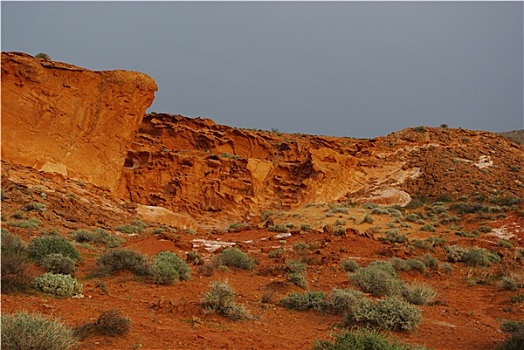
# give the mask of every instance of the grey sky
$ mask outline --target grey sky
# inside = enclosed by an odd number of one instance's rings
[[[451,127],[503,131],[523,128],[523,2],[90,2],[2,2],[2,51],[22,51],[33,55],[46,51],[53,59],[96,70],[126,69],[144,72],[155,79],[159,87],[151,111],[213,118],[217,123],[246,128],[279,129],[285,132],[361,137],[379,136],[410,126],[447,124]]]

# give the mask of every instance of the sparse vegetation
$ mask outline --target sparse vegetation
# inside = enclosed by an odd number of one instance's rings
[[[110,248],[114,248],[120,246],[125,242],[125,238],[115,235],[111,234],[103,229],[98,228],[93,231],[82,230],[74,231],[71,234],[72,238],[77,242],[82,243],[88,242],[89,243],[99,244],[103,244]]]
[[[501,326],[501,330],[508,334],[510,338],[500,345],[498,349],[501,350],[522,350],[524,347],[524,321],[504,321]]]
[[[61,322],[56,320],[49,319],[37,313],[29,314],[25,312],[19,312],[12,314],[1,313],[1,341],[2,349],[7,350],[33,350],[37,349],[54,350],[63,350],[70,349],[76,342],[73,331]]]
[[[25,289],[30,282],[30,278],[27,274],[28,262],[27,247],[24,241],[18,236],[10,233],[9,231],[2,228],[1,235],[1,288],[2,293]]]
[[[109,336],[119,336],[129,333],[131,321],[127,318],[123,316],[119,310],[112,309],[114,310],[110,310],[102,312],[94,324],[94,330],[99,334]]]
[[[377,330],[370,328],[360,328],[353,331],[343,331],[339,334],[335,334],[332,342],[319,340],[315,342],[312,349],[315,350],[394,350],[423,350],[426,348],[422,346],[414,346],[401,344],[395,341],[391,342],[388,338]]]
[[[51,61],[51,57],[50,55],[46,53],[41,52],[37,54],[36,53],[35,58],[43,59],[45,61]]]
[[[241,305],[234,302],[234,292],[227,282],[218,282],[216,281],[211,284],[209,291],[205,293],[201,301],[202,307],[208,312],[215,312],[231,320],[235,321],[252,318],[249,312]]]
[[[412,304],[419,305],[428,305],[435,301],[437,294],[433,288],[427,284],[423,283],[413,283],[406,286],[403,292],[403,295],[406,301]]]
[[[335,314],[343,314],[352,311],[355,307],[359,305],[361,301],[365,298],[364,293],[357,290],[351,289],[338,289],[336,288],[332,290],[330,298],[323,301],[321,309],[325,312]]]
[[[115,227],[115,230],[123,233],[132,234],[138,234],[148,227],[148,225],[138,219],[135,219],[132,223],[128,224],[122,225]]]

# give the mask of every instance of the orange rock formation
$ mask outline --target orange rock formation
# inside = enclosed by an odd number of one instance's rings
[[[95,72],[67,64],[34,58],[26,53],[2,53],[2,159],[49,172],[56,172],[68,177],[73,177],[110,189],[115,189],[119,183],[121,171],[128,149],[132,143],[145,111],[152,103],[157,86],[153,79],[141,73],[125,71],[109,71]]]

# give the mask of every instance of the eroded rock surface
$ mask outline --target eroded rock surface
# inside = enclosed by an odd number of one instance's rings
[[[2,159],[48,172],[56,172],[65,176],[89,182],[112,190],[117,186],[128,149],[132,143],[145,111],[152,103],[157,86],[153,79],[141,73],[120,70],[95,72],[86,69],[63,63],[34,58],[28,54],[10,52],[2,54]]]

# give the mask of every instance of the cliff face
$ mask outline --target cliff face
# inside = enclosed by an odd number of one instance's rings
[[[49,172],[55,172],[63,175],[92,183],[111,190],[116,188],[120,180],[121,171],[128,149],[132,143],[145,111],[152,103],[157,86],[153,79],[141,73],[126,71],[104,71],[96,72],[67,64],[34,58],[25,53],[2,53],[2,159]]]
[[[364,140],[238,129],[216,124],[208,119],[191,119],[178,115],[158,114],[152,113],[145,117],[125,163],[119,195],[131,201],[145,205],[164,207],[179,213],[186,213],[203,223],[209,219],[220,222],[255,221],[262,210],[290,210],[311,203],[327,203],[337,201],[368,202],[390,205],[407,205],[414,195],[455,199],[465,196],[471,200],[488,199],[493,196],[522,198],[524,194],[523,169],[524,147],[492,133],[457,129],[423,128],[406,129],[374,140]]]

